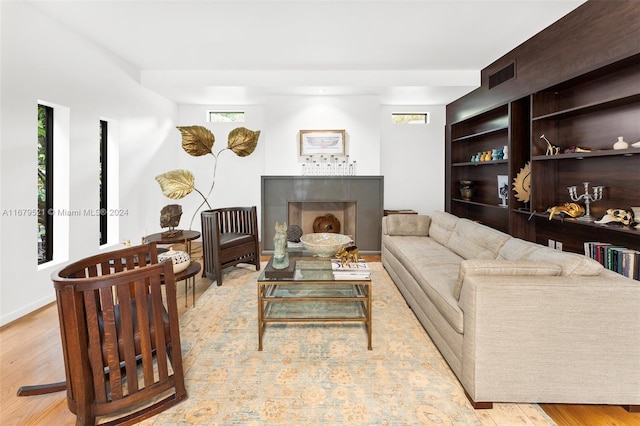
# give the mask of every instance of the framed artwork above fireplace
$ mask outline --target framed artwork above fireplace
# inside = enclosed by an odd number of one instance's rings
[[[343,156],[347,155],[346,144],[346,130],[299,130],[299,156]]]

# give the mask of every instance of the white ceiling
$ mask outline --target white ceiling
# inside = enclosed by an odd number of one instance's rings
[[[258,103],[267,95],[379,95],[383,104],[406,105],[446,104],[479,86],[479,71],[518,45],[582,4],[586,0],[406,0],[303,0],[291,1],[269,0],[109,0],[26,0],[40,10],[124,60],[139,70],[141,84],[179,103],[226,105]]]

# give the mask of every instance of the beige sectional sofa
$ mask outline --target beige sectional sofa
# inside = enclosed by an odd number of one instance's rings
[[[431,215],[392,215],[382,218],[382,264],[460,381],[475,408],[490,408],[493,402],[604,404],[620,404],[635,412],[640,406],[640,283],[605,269],[597,262],[582,255],[558,251],[513,237],[483,225],[443,212],[435,212]]]

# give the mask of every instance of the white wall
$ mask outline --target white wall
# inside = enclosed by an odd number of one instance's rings
[[[64,218],[68,223],[67,229],[56,225],[54,262],[39,267],[37,263],[36,242],[37,219],[34,215],[16,216],[13,211],[35,211],[37,205],[36,192],[37,138],[37,105],[40,100],[57,105],[55,120],[62,119],[66,128],[61,135],[56,134],[56,154],[62,153],[61,158],[56,158],[56,177],[63,187],[56,197],[60,208],[78,212],[99,208],[98,179],[99,147],[98,139],[99,119],[107,119],[116,157],[110,158],[119,192],[119,199],[111,199],[110,207],[119,207],[127,213],[114,223],[119,233],[109,242],[116,245],[125,238],[138,243],[146,228],[151,233],[150,224],[157,224],[163,201],[152,192],[156,170],[166,168],[178,153],[180,137],[175,130],[176,105],[138,85],[135,70],[57,24],[24,2],[1,2],[1,27],[0,192],[0,324],[5,324],[55,299],[50,274],[67,260],[74,260],[101,251],[98,240],[98,216],[83,215],[65,218],[55,217],[56,222]]]
[[[385,178],[385,209],[412,209],[421,214],[430,214],[435,210],[444,210],[444,183],[445,163],[444,159],[445,149],[444,139],[445,135],[445,106],[384,106],[380,108],[381,144],[381,172]],[[415,124],[400,125],[391,123],[391,115],[393,113],[428,113],[430,119],[427,125]]]

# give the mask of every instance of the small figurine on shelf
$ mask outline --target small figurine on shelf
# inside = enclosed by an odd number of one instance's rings
[[[607,209],[605,215],[601,219],[594,222],[594,223],[603,224],[613,222],[618,222],[624,225],[630,225],[633,221],[633,213],[629,211],[622,209]]]
[[[545,155],[555,155],[559,154],[559,150],[560,150],[559,146],[552,145],[551,142],[545,137],[544,133],[543,135],[541,135],[540,139],[542,139],[546,142],[547,146],[546,152]]]

